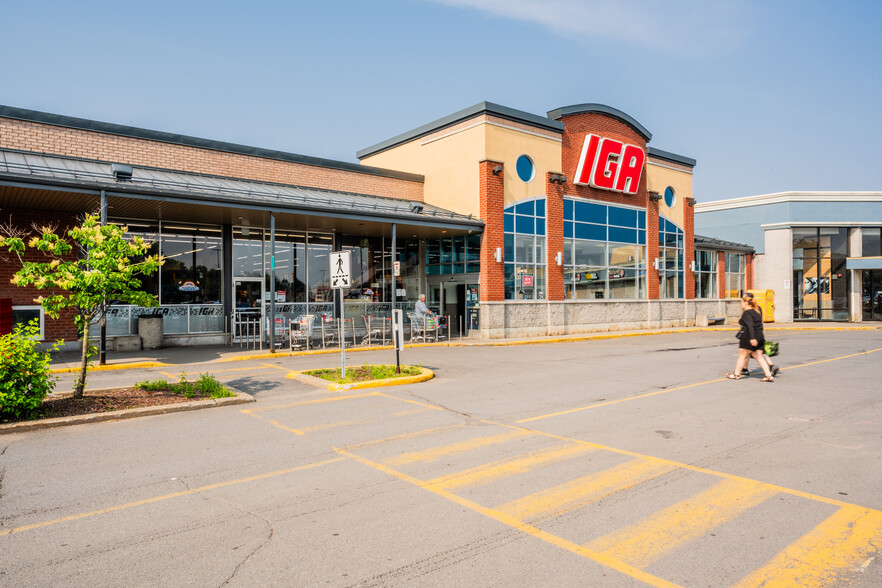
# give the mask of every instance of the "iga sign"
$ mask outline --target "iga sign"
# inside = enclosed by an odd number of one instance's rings
[[[608,138],[603,138],[589,133],[585,138],[575,177],[574,183],[589,186],[595,188],[621,192],[632,195],[637,193],[645,160],[645,152],[639,147]]]

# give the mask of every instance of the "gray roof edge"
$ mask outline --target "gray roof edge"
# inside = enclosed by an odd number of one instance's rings
[[[360,160],[429,134],[482,114],[489,114],[503,118],[510,121],[523,123],[546,130],[562,133],[564,129],[563,124],[545,117],[484,101],[386,140],[369,147],[360,150],[355,154]]]
[[[651,140],[652,134],[642,125],[632,117],[626,113],[618,109],[603,104],[595,103],[583,103],[585,104],[572,105],[563,107],[548,111],[547,115],[549,119],[558,120],[564,116],[586,113],[598,113],[606,115],[624,122],[644,138],[647,142]]]
[[[693,239],[697,249],[700,242],[708,248],[750,252],[755,252],[755,248],[749,245],[727,241],[711,237],[708,237],[695,234]]]
[[[380,168],[275,150],[201,138],[111,123],[8,106],[0,105],[0,117],[76,129],[148,140],[238,154],[277,160],[344,171],[348,171],[423,183],[425,179],[423,175]]]
[[[695,159],[662,150],[652,147],[647,147],[647,155],[660,159],[694,168],[698,162]]]

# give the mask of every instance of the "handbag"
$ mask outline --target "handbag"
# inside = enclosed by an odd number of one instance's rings
[[[770,357],[776,356],[779,351],[779,344],[780,343],[766,340],[764,344],[764,353]]]
[[[742,328],[735,334],[735,338],[740,341],[743,338],[744,334],[744,329]]]

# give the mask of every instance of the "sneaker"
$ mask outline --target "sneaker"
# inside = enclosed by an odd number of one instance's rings
[[[743,370],[742,368],[741,375],[744,376],[749,376],[750,374],[750,373],[749,369],[745,368]]]
[[[778,373],[780,368],[776,365],[773,364],[770,369],[772,376],[773,377],[777,376]]]

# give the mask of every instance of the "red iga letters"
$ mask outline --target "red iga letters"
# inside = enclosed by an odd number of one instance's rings
[[[577,184],[586,185],[596,188],[620,192],[633,195],[637,193],[645,160],[645,152],[640,147],[628,144],[609,138],[603,138],[589,133],[585,138],[574,181]]]

